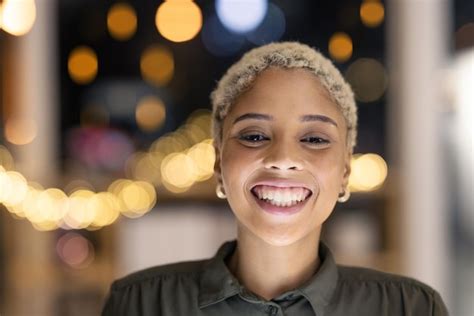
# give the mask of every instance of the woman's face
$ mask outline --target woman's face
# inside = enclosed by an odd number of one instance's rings
[[[324,87],[314,75],[303,69],[288,70],[276,68],[269,68],[259,75],[251,89],[240,96],[225,119],[223,126],[223,136],[221,148],[217,148],[217,156],[215,168],[217,178],[222,180],[228,201],[238,221],[240,232],[249,233],[273,245],[288,245],[307,237],[319,237],[321,226],[333,210],[339,194],[347,185],[350,168],[350,155],[346,146],[346,126],[344,118]]]

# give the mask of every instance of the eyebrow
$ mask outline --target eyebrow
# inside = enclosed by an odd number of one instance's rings
[[[304,115],[299,117],[299,121],[302,122],[307,122],[318,121],[331,124],[337,127],[338,126],[336,122],[331,118],[327,116],[323,115],[316,115],[312,114],[314,115]],[[233,125],[240,121],[246,120],[249,119],[260,120],[271,121],[273,120],[273,116],[265,114],[255,113],[247,113],[238,117],[233,121]]]

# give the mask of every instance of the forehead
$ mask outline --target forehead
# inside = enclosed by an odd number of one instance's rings
[[[286,119],[293,115],[314,114],[320,114],[329,115],[338,121],[344,120],[337,105],[331,98],[327,90],[316,76],[307,70],[301,69],[284,69],[272,67],[259,74],[253,83],[251,88],[238,97],[227,117],[234,117],[242,114],[246,112],[256,112],[270,114],[278,118],[280,116]]]

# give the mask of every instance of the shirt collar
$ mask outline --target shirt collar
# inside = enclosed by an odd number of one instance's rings
[[[231,296],[238,294],[240,290],[240,284],[228,269],[225,263],[225,259],[234,252],[237,244],[235,240],[226,242],[220,247],[215,256],[206,263],[200,279],[200,287],[198,301],[200,308],[222,301]]]
[[[238,281],[232,274],[225,263],[225,259],[235,251],[237,242],[234,240],[225,243],[220,247],[215,256],[204,265],[204,269],[200,279],[200,288],[198,301],[201,308],[217,303],[237,294],[241,291],[241,287]],[[297,289],[290,292],[294,293],[297,292],[305,297],[310,303],[316,314],[320,314],[326,305],[328,305],[333,295],[337,285],[338,279],[338,275],[337,266],[329,249],[323,242],[320,242],[319,249],[319,255],[321,264],[317,272],[307,282]]]
[[[304,284],[297,290],[309,301],[316,315],[322,314],[324,309],[330,302],[336,289],[338,281],[338,269],[330,249],[322,242],[319,243],[319,256],[321,264],[317,272]]]

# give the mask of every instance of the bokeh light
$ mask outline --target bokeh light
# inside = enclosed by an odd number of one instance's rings
[[[98,59],[96,54],[90,47],[84,46],[79,46],[72,51],[69,56],[68,63],[68,71],[70,76],[73,81],[79,84],[88,84],[94,80],[98,72]]]
[[[329,53],[331,57],[335,60],[339,62],[344,62],[351,58],[353,50],[353,46],[352,41],[349,35],[345,33],[341,32],[337,32],[330,37],[329,44]]]
[[[173,132],[168,133],[154,141],[148,152],[136,152],[128,156],[122,151],[117,151],[116,147],[120,149],[121,140],[120,132],[105,128],[78,128],[73,132],[69,142],[73,148],[82,148],[72,155],[80,157],[82,151],[91,154],[96,158],[86,157],[102,164],[101,159],[112,161],[115,156],[126,161],[126,174],[135,180],[119,179],[110,184],[106,192],[95,192],[91,183],[80,179],[70,180],[63,190],[56,188],[43,188],[40,184],[28,181],[17,171],[7,171],[0,163],[0,201],[14,218],[28,220],[36,230],[51,231],[59,228],[68,230],[73,229],[96,230],[116,222],[121,215],[131,218],[139,217],[150,211],[157,201],[155,187],[162,185],[171,193],[181,193],[187,191],[195,183],[208,180],[214,174],[215,152],[211,135],[211,111],[207,109],[198,109],[189,115],[184,124]],[[13,169],[13,158],[5,147],[0,146],[0,161]],[[88,139],[92,139],[92,147],[84,146]],[[119,141],[115,140],[117,132]],[[151,117],[156,115],[148,113]]]
[[[7,32],[13,35],[18,36],[24,35],[29,32],[32,28],[36,19],[36,5],[34,0],[4,0],[0,13],[0,26]]]
[[[3,3],[0,3],[0,31],[3,27]]]
[[[388,85],[388,75],[383,65],[375,59],[365,58],[359,58],[348,67],[345,76],[346,78],[351,85],[354,91],[356,99],[363,102],[372,102],[378,100],[384,93]]]
[[[5,133],[5,138],[11,143],[17,145],[24,145],[32,142],[36,138],[37,134],[37,125],[36,121],[31,118],[21,117],[11,117],[6,121],[4,133]]]
[[[2,172],[0,169],[0,203],[1,203],[7,206],[12,206],[19,205],[25,199],[28,192],[28,188],[26,179],[18,172],[12,171]]]
[[[382,157],[376,154],[368,153],[370,154],[355,154],[351,163],[351,174],[349,180],[349,189],[354,192],[361,191],[373,191],[381,187],[387,176],[388,168],[386,163]]]
[[[120,214],[121,209],[120,204],[118,197],[108,192],[99,192],[101,193],[94,194],[88,201],[87,207],[90,209],[92,214],[94,215],[92,219],[91,226],[99,228],[105,226],[109,225],[116,221]]]
[[[88,204],[90,200],[94,195],[95,193],[90,190],[86,189],[78,189],[71,194],[69,198],[69,208],[63,219],[64,223],[69,227],[75,229],[82,229],[88,227],[92,222],[95,216],[94,209],[90,208]]]
[[[237,33],[247,33],[257,28],[263,20],[267,12],[267,0],[248,0],[244,1],[226,0],[217,0],[215,4],[217,15],[223,25],[231,31]]]
[[[383,22],[384,18],[384,6],[380,1],[376,0],[366,0],[361,4],[360,11],[360,17],[363,24],[368,27],[377,27]]]
[[[187,151],[187,155],[193,160],[195,167],[195,174],[196,178],[195,181],[203,181],[208,179],[212,177],[214,172],[215,155],[215,151],[212,143],[213,139],[208,139],[193,146]]]
[[[2,166],[4,170],[12,170],[14,167],[14,161],[12,156],[6,147],[0,145],[0,170],[2,170],[1,168]]]
[[[133,155],[127,162],[126,167],[126,175],[134,179],[145,181],[152,183],[157,187],[161,182],[161,176],[160,169],[161,163],[165,155],[159,152],[155,152],[147,153],[139,152]]]
[[[174,60],[172,52],[168,48],[164,46],[158,45],[153,45],[146,49],[143,53],[140,59],[140,70],[142,74],[143,79],[149,82],[158,86],[163,86],[167,84],[173,77],[174,71]]]
[[[68,195],[72,195],[75,191],[82,190],[89,190],[93,191],[94,189],[92,184],[87,181],[83,179],[76,179],[71,181],[65,185],[64,190]]]
[[[191,0],[167,0],[160,5],[156,13],[155,20],[156,26],[160,34],[167,39],[174,42],[182,42],[190,40],[196,36],[202,27],[202,14],[198,5]]]
[[[75,232],[68,232],[60,237],[57,242],[56,246],[56,250],[59,257],[65,264],[73,268],[78,269],[82,269],[88,267],[94,259],[94,250],[93,246],[90,241],[81,235]]]
[[[209,52],[215,56],[220,57],[230,56],[235,54],[242,48],[245,43],[245,38],[243,35],[230,32],[221,22],[215,15],[214,15],[207,18],[203,27],[201,35],[201,39],[205,47]]]
[[[161,166],[161,170],[162,180],[165,187],[170,191],[174,193],[181,193],[186,191],[193,185],[195,181],[196,167],[194,161],[187,155],[183,153],[172,153],[164,158]]]
[[[110,9],[107,16],[107,24],[108,30],[111,36],[116,39],[122,41],[126,40],[130,38],[135,34],[137,27],[137,19],[136,14],[134,8],[130,4],[126,3],[115,3]]]
[[[277,41],[282,37],[285,31],[286,27],[286,23],[285,16],[282,10],[276,5],[272,3],[269,3],[267,12],[261,24],[252,32],[247,35],[247,39],[257,45],[261,45],[272,42]]]
[[[118,195],[118,197],[123,204],[127,208],[121,212],[122,214],[128,217],[133,218],[139,217],[152,209],[155,204],[156,200],[156,193],[154,187],[150,183],[143,181],[132,181],[134,182],[129,182],[123,185]]]
[[[166,109],[164,104],[159,98],[152,96],[146,96],[139,101],[137,105],[135,115],[137,124],[141,130],[147,132],[151,132],[156,130],[162,126],[166,118]]]

